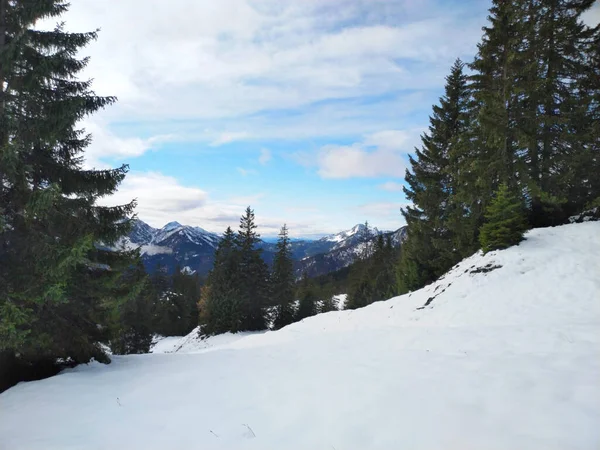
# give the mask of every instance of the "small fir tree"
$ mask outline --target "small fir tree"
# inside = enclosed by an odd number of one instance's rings
[[[482,226],[479,238],[484,253],[498,249],[504,249],[517,244],[523,239],[523,235],[527,228],[526,218],[522,200],[510,192],[506,184],[501,184],[495,197],[487,208],[485,213],[486,223]]]

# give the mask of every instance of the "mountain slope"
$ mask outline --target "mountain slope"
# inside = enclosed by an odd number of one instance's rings
[[[275,332],[244,336],[232,342],[226,335],[214,338],[215,345],[181,347],[178,353],[115,357],[113,364],[82,366],[46,380],[19,384],[0,395],[0,449],[142,448],[149,449],[357,449],[553,449],[591,450],[600,448],[600,358],[600,222],[532,230],[521,245],[503,251],[467,258],[437,282],[413,293],[357,310],[321,314]]]

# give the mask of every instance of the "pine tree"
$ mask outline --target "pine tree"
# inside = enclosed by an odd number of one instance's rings
[[[463,254],[457,250],[457,241],[452,229],[460,229],[463,221],[459,220],[452,222],[451,217],[457,218],[456,213],[459,209],[456,205],[455,196],[459,177],[458,168],[451,163],[451,153],[458,151],[453,148],[467,128],[467,105],[469,97],[466,76],[463,72],[464,63],[457,59],[446,81],[445,94],[440,99],[440,104],[435,106],[430,121],[429,132],[422,136],[422,148],[416,150],[416,158],[410,156],[411,171],[407,170],[405,178],[408,186],[404,189],[406,197],[414,204],[402,210],[408,226],[408,239],[403,245],[403,253],[399,268],[399,282],[402,291],[416,289],[437,278],[456,262]],[[460,218],[464,208],[460,208]]]
[[[294,285],[293,262],[291,256],[287,225],[284,224],[280,231],[278,243],[273,265],[271,281],[272,287],[272,298],[275,305],[275,311],[273,323],[274,328],[278,329],[290,324],[294,321],[295,310],[294,307]]]
[[[242,320],[239,331],[253,331],[262,330],[267,328],[265,309],[269,302],[269,273],[268,268],[261,255],[262,251],[258,246],[261,237],[256,231],[254,211],[248,206],[240,221],[240,225],[236,239],[239,255],[239,283],[238,290],[242,304]]]
[[[83,118],[113,103],[114,97],[98,97],[90,90],[91,82],[77,80],[77,76],[89,60],[76,57],[81,48],[96,38],[96,33],[66,33],[60,25],[50,32],[34,29],[37,20],[56,17],[67,11],[68,3],[58,0],[27,2],[0,0],[0,206],[0,352],[16,355],[22,363],[33,364],[69,358],[76,362],[87,362],[93,357],[101,361],[109,361],[99,342],[106,339],[108,314],[127,299],[119,285],[123,271],[134,262],[135,252],[114,252],[105,250],[127,233],[135,203],[112,207],[102,207],[95,205],[98,198],[112,194],[127,173],[127,165],[113,170],[83,170],[82,154],[92,138],[76,125]]]
[[[314,287],[311,282],[306,273],[304,271],[298,292],[298,307],[296,315],[296,321],[300,321],[306,318],[317,314],[317,298]]]
[[[235,234],[229,226],[215,251],[215,260],[213,268],[208,275],[207,280],[202,292],[199,309],[202,332],[206,334],[218,334],[228,332],[236,332],[241,330],[243,313],[241,300],[240,285],[239,261],[240,255],[237,247]]]
[[[493,250],[504,249],[517,244],[523,239],[523,235],[527,228],[527,224],[523,202],[516,196],[512,194],[506,184],[501,184],[495,197],[488,207],[485,214],[486,222],[481,228],[480,237],[480,241],[482,248],[485,253]]]
[[[561,223],[571,214],[581,209],[597,191],[599,184],[593,174],[599,169],[598,146],[597,106],[598,84],[597,51],[600,30],[586,27],[580,20],[581,14],[592,6],[593,0],[542,0],[536,1],[514,0],[509,2],[495,0],[490,11],[490,26],[484,28],[484,35],[472,68],[474,107],[476,117],[469,161],[465,164],[477,175],[471,190],[472,197],[481,199],[484,210],[501,183],[507,183],[510,188],[525,191],[531,225],[543,226]]]
[[[599,194],[596,174],[600,169],[599,152],[598,105],[599,81],[598,56],[600,40],[600,27],[590,28],[582,23],[580,16],[594,4],[593,0],[546,0],[541,2],[530,20],[536,22],[539,37],[535,48],[541,74],[537,88],[536,105],[539,155],[530,163],[531,221],[534,226],[553,225],[564,222],[569,215],[581,210],[591,197]]]

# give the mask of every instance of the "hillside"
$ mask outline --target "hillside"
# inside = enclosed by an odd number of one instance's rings
[[[530,231],[521,245],[485,255],[477,254],[461,262],[438,281],[418,291],[361,309],[318,315],[275,332],[212,338],[201,347],[195,336],[185,337],[187,344],[175,353],[115,357],[111,365],[92,364],[72,369],[47,380],[19,384],[0,395],[0,449],[139,449],[395,449],[600,449],[600,332],[600,221]]]

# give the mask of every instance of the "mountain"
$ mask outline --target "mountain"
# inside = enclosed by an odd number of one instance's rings
[[[46,450],[63,448],[208,449],[326,449],[349,450],[378,449],[598,449],[600,408],[600,285],[599,281],[600,222],[589,222],[529,231],[520,245],[484,255],[480,252],[462,261],[437,281],[417,291],[357,310],[322,313],[276,331],[228,334],[201,339],[197,330],[168,346],[171,353],[113,356],[113,364],[88,363],[41,381],[20,383],[0,395],[0,440],[2,449]]]
[[[159,229],[154,228],[140,220],[136,220],[128,237],[121,244],[128,248],[140,248],[142,259],[148,271],[153,272],[159,266],[164,266],[169,273],[173,273],[177,266],[189,273],[197,273],[205,276],[211,268],[214,261],[214,253],[221,235],[207,231],[202,228],[183,225],[177,222],[171,222]],[[347,266],[352,263],[361,250],[361,238],[365,225],[359,224],[350,229],[315,240],[297,239],[292,240],[290,246],[295,265],[296,276],[300,276],[305,270],[311,276],[321,275]],[[268,264],[272,263],[276,250],[276,242],[261,241],[260,246],[263,250],[263,257]],[[392,234],[394,243],[399,246],[404,227],[394,232],[386,232],[383,234]],[[375,227],[374,232],[379,232]]]
[[[328,251],[307,256],[294,262],[296,276],[306,272],[309,277],[314,277],[336,271],[352,264],[363,251],[364,246],[361,234],[364,229],[365,225],[359,224],[354,227],[350,230],[322,238],[315,244],[330,243],[334,244]],[[395,231],[380,232],[386,237],[390,236],[394,246],[398,247],[406,237],[406,233],[407,227],[402,227]],[[378,231],[375,227],[373,230],[374,234],[373,241],[377,238]]]
[[[168,272],[172,273],[178,265],[189,273],[198,273],[202,275],[206,274],[212,266],[214,259],[214,252],[220,239],[219,235],[205,230],[199,227],[184,226],[177,222],[170,222],[158,230],[140,220],[136,220],[129,235],[122,244],[129,248],[140,248],[142,259],[148,271],[152,272],[159,266],[165,266]]]

